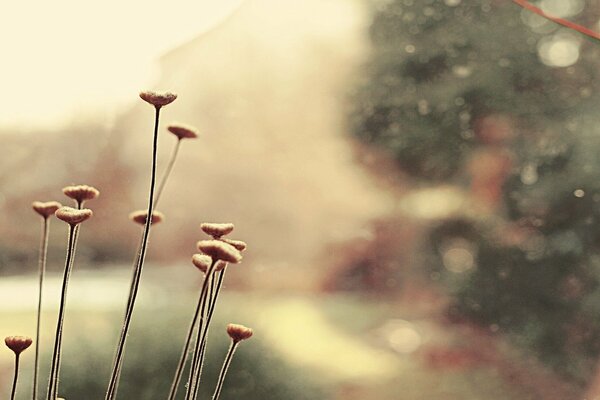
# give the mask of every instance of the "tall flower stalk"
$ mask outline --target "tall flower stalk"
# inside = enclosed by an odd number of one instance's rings
[[[38,299],[36,323],[35,349],[34,362],[32,393],[32,399],[37,400],[39,365],[40,341],[41,317],[44,281],[47,259],[48,240],[49,234],[50,222],[49,217],[53,216],[56,211],[63,206],[57,201],[45,202],[41,202],[37,201],[32,204],[32,209],[42,217],[42,227],[39,251],[39,278]]]
[[[173,134],[177,139],[177,140],[174,146],[169,160],[167,166],[156,191],[155,202],[154,206],[157,206],[175,164],[181,143],[183,139],[194,139],[198,137],[198,133],[195,128],[185,124],[179,123],[172,123],[166,129]]]
[[[227,263],[239,263],[242,258],[241,254],[236,248],[229,244],[222,241],[213,239],[214,240],[202,240],[198,242],[197,247],[203,253],[211,257],[213,261],[211,267],[208,271],[203,284],[202,296],[204,297],[196,339],[187,387],[186,400],[191,400],[197,397],[204,355],[202,350],[205,342],[208,330],[206,301],[208,284],[216,264],[220,264],[219,267],[224,268]],[[228,224],[227,234],[233,230],[233,224]],[[217,226],[222,224],[213,224]],[[219,235],[212,235],[214,237]],[[207,232],[204,228],[202,229]]]
[[[87,209],[76,209],[69,207],[62,207],[56,211],[55,215],[69,225],[67,252],[64,271],[59,310],[55,338],[50,375],[48,386],[47,400],[55,400],[58,390],[60,366],[60,358],[62,347],[62,338],[68,287],[70,277],[73,265],[77,242],[77,233],[79,224],[90,218],[93,214],[91,210]]]
[[[20,358],[20,354],[29,347],[32,343],[32,339],[28,337],[18,336],[10,336],[5,338],[5,342],[6,346],[14,352],[15,356],[15,367],[10,400],[15,400],[16,390],[18,381]]]
[[[190,348],[194,333],[203,304],[203,297],[200,296],[196,305],[195,311],[188,329],[186,338],[169,392],[168,400],[174,400],[176,396],[183,372],[189,356]],[[237,240],[221,239],[221,237],[232,232],[235,225],[228,223],[203,223],[200,228],[205,232],[217,240],[221,240],[231,245],[239,251],[245,250],[246,246],[244,242]],[[210,277],[208,300],[208,311],[206,322],[209,325],[214,311],[215,304],[222,285],[226,267],[224,262]],[[207,271],[211,261],[210,257],[204,254],[197,254],[192,257],[193,264],[205,274],[205,279],[208,279]],[[203,355],[206,343],[206,339],[201,345],[200,355]]]
[[[227,354],[221,370],[215,390],[213,395],[212,400],[218,400],[220,396],[226,375],[237,347],[241,341],[249,339],[253,334],[253,330],[242,325],[234,324],[229,324],[227,327],[227,332],[232,341]]]
[[[135,268],[130,293],[129,299],[122,328],[105,399],[110,400],[115,399],[117,384],[119,379],[126,341],[130,326],[132,314],[137,296],[144,262],[146,253],[152,218],[146,218],[142,236],[140,249]],[[159,93],[148,91],[139,94],[142,99],[155,107],[155,115],[153,139],[151,173],[147,213],[148,216],[152,216],[154,208],[154,202],[157,164],[158,131],[159,127],[160,111],[162,107],[171,103],[178,97],[174,94],[170,93]]]

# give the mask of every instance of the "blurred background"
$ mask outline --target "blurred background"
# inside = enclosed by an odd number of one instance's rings
[[[199,127],[200,138],[184,142],[160,206],[167,220],[154,228],[126,355],[120,398],[143,400],[166,397],[202,278],[189,261],[201,234],[200,222],[235,222],[234,236],[249,243],[243,263],[230,269],[210,337],[204,395],[210,395],[228,343],[223,327],[230,321],[254,327],[256,336],[238,349],[222,399],[535,400],[595,399],[600,397],[600,127],[598,84],[600,44],[503,0],[240,0],[106,1],[94,4],[65,0],[43,3],[28,0],[12,3],[0,17],[0,106],[0,335],[34,335],[37,294],[37,251],[41,220],[29,207],[33,200],[68,202],[61,192],[63,185],[84,183],[98,187],[102,196],[89,204],[95,217],[83,225],[68,299],[61,390],[66,399],[102,398],[125,306],[132,261],[141,229],[127,219],[128,212],[146,207],[153,110],[137,97],[140,90],[152,88],[174,91],[180,98],[163,110],[158,169],[163,170],[176,139],[163,128],[175,120]],[[44,299],[41,388],[45,388],[66,244],[67,226],[54,219],[51,230],[47,284]],[[542,0],[533,2],[547,12],[599,31],[600,0]],[[12,353],[0,350],[0,393],[8,393],[12,377]],[[24,353],[18,399],[30,398],[32,350]]]

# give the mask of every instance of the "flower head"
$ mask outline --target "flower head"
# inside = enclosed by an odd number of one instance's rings
[[[200,227],[202,231],[211,236],[215,239],[219,239],[219,238],[228,234],[232,232],[235,226],[231,223],[202,223]]]
[[[32,343],[32,339],[28,337],[20,336],[9,336],[5,338],[5,342],[6,346],[10,349],[17,355],[18,355],[29,347]]]
[[[146,225],[147,214],[147,210],[138,210],[129,214],[129,219],[136,223],[142,225]],[[156,224],[162,222],[165,218],[164,214],[159,211],[155,210],[152,214],[151,224]]]
[[[170,92],[143,91],[139,95],[141,99],[153,105],[157,108],[167,105],[173,102],[177,97],[177,95]]]
[[[180,123],[172,123],[167,127],[168,131],[175,135],[179,139],[193,139],[198,137],[198,133],[197,129],[189,125],[184,124]]]
[[[206,274],[212,262],[212,261],[211,257],[205,254],[194,254],[192,257],[192,262],[194,266],[195,266],[204,273]]]
[[[253,330],[245,326],[237,324],[228,324],[226,329],[228,334],[235,343],[248,339],[253,335]]]
[[[247,244],[245,242],[238,240],[234,240],[225,238],[221,238],[220,240],[228,244],[229,244],[241,252],[245,250],[247,248]]]
[[[202,240],[197,243],[198,249],[203,253],[211,257],[215,260],[220,260],[231,263],[238,263],[241,261],[242,257],[241,253],[236,249],[232,246],[228,244],[218,240]]]
[[[61,203],[55,201],[43,202],[37,201],[33,201],[32,206],[33,210],[40,215],[45,219],[52,215],[54,215],[57,210],[62,207]]]
[[[73,226],[77,225],[83,222],[92,217],[93,213],[91,209],[77,209],[70,207],[64,206],[57,210],[55,214],[57,218]]]
[[[73,199],[78,203],[82,203],[85,201],[94,199],[98,197],[100,193],[99,190],[91,186],[85,185],[70,185],[72,186],[67,186],[62,189],[63,193],[67,196]]]

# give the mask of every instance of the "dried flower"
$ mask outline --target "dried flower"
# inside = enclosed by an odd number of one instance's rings
[[[153,105],[158,108],[169,104],[173,102],[177,97],[177,95],[170,92],[143,91],[139,95],[141,99]]]
[[[54,215],[57,210],[62,207],[61,203],[55,201],[43,202],[38,201],[34,201],[32,204],[32,209],[44,218],[48,218],[49,216]]]
[[[204,273],[206,274],[206,273],[212,262],[212,258],[204,254],[194,254],[192,257],[192,263],[200,270]]]
[[[211,236],[215,239],[219,239],[219,238],[228,234],[232,232],[235,226],[231,223],[202,223],[200,227],[202,231]]]
[[[226,329],[228,334],[235,343],[248,339],[253,335],[253,330],[245,326],[237,324],[228,324]]]
[[[57,210],[55,214],[57,218],[73,226],[85,221],[93,216],[93,212],[89,209],[77,209],[70,207],[64,206]]]
[[[172,123],[167,127],[168,131],[175,135],[179,139],[194,139],[198,137],[198,133],[197,129],[189,125],[184,124],[180,123]]]
[[[235,240],[224,238],[220,239],[220,240],[228,244],[229,244],[241,252],[245,250],[247,248],[247,244],[244,242],[239,240]]]
[[[17,355],[18,355],[29,347],[33,342],[31,338],[22,336],[9,336],[5,338],[5,342],[6,346],[10,349]]]
[[[226,262],[222,260],[218,260],[214,268],[217,272],[222,270],[227,266],[227,262]]]
[[[238,263],[241,261],[242,257],[239,251],[232,246],[228,244],[221,241],[215,240],[202,240],[197,243],[198,248],[202,253],[206,254],[214,259],[232,263]]]
[[[136,223],[142,225],[146,225],[147,214],[148,214],[147,210],[138,210],[129,214],[129,219]],[[162,222],[165,218],[164,214],[159,211],[154,210],[152,214],[151,224],[156,224]]]
[[[97,189],[91,186],[85,185],[71,185],[73,186],[68,186],[62,189],[63,193],[67,196],[73,199],[79,203],[81,203],[87,200],[91,200],[97,198],[100,193]]]

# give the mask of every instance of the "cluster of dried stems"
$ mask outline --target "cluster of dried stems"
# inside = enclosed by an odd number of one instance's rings
[[[231,223],[203,223],[199,228],[211,238],[197,243],[199,253],[193,255],[191,263],[204,274],[203,282],[177,367],[167,399],[174,400],[181,382],[182,374],[191,356],[185,400],[195,400],[198,396],[209,328],[228,264],[240,263],[246,243],[226,238],[235,228]],[[32,203],[32,209],[42,217],[42,229],[39,253],[39,283],[32,398],[38,400],[38,386],[42,300],[51,215],[68,224],[68,239],[61,294],[54,339],[54,343],[46,396],[47,400],[65,400],[58,397],[63,335],[63,329],[69,281],[74,262],[81,224],[93,216],[93,211],[84,207],[85,203],[98,197],[100,193],[96,188],[86,185],[74,185],[63,188],[63,193],[74,201],[74,207],[64,206],[56,201]],[[155,209],[165,188],[166,183],[172,171],[182,139],[196,139],[197,131],[192,127],[178,123],[169,125],[168,129],[177,139],[170,158],[160,182],[156,186],[159,121],[161,108],[173,102],[178,96],[168,92],[145,91],[140,94],[141,99],[154,106],[155,111],[152,153],[151,174],[147,208],[130,213],[129,218],[142,227],[140,240],[133,265],[131,283],[124,317],[106,393],[105,400],[114,400],[117,394],[127,340],[138,291],[152,225],[164,221],[164,215]],[[238,344],[252,336],[253,330],[242,325],[229,324],[226,330],[231,340],[231,345],[224,361],[212,399],[218,400],[228,368]],[[20,336],[10,336],[5,339],[5,345],[15,353],[14,378],[11,393],[11,400],[15,398],[19,369],[20,354],[34,342],[31,338]]]

